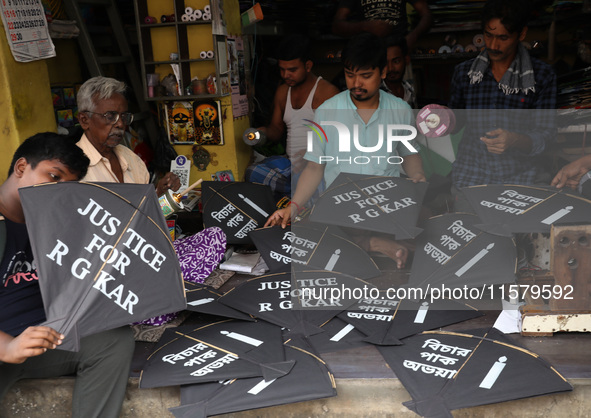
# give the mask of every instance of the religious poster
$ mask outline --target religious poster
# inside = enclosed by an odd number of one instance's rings
[[[169,139],[172,144],[192,144],[195,140],[195,134],[193,120],[193,111],[192,102],[176,101],[174,102],[166,102],[165,107],[166,123]]]
[[[192,106],[193,110],[193,117],[195,136],[195,143],[202,145],[223,145],[223,133],[221,115],[221,107],[219,101],[206,99],[193,102]]]
[[[0,3],[0,9],[2,13],[2,20],[5,30],[7,39],[14,59],[18,62],[27,62],[56,56],[55,48],[49,34],[45,13],[42,5],[41,0],[29,0],[25,1],[13,0],[2,0]]]

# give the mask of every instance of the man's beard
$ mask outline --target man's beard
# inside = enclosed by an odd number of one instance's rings
[[[356,89],[349,89],[351,96],[355,98],[358,101],[365,101],[370,99],[372,97],[368,96],[362,97],[358,95],[363,95],[368,93],[368,91],[364,89],[358,89],[359,91],[359,93],[354,93],[356,92],[352,91]]]

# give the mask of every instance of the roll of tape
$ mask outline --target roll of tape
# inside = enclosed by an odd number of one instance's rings
[[[209,14],[210,14],[211,10],[210,5],[206,5],[205,7],[204,5],[203,12]]]
[[[477,48],[484,47],[485,45],[484,37],[482,34],[478,34],[473,37],[473,43]]]
[[[464,51],[463,45],[457,44],[452,47],[452,53],[463,53]]]
[[[194,13],[194,9],[190,7],[186,7],[185,10],[185,14],[189,15]]]
[[[440,47],[438,51],[439,54],[450,53],[452,52],[451,48],[449,46],[445,45],[444,45]]]
[[[196,9],[193,13],[193,14],[196,18],[197,19],[201,19],[203,14],[201,10],[200,9]]]
[[[212,59],[214,56],[214,54],[212,50],[208,50],[206,54],[206,55],[208,59]]]
[[[183,22],[187,22],[190,21],[190,16],[187,14],[183,14],[181,18],[181,19]]]
[[[431,138],[440,137],[452,132],[455,126],[455,116],[451,110],[447,107],[435,104],[429,104],[421,109],[417,115],[416,124],[419,131],[427,137]]]
[[[200,54],[200,58],[202,59],[206,59],[207,57],[207,51],[201,51]]]
[[[466,46],[464,50],[466,52],[477,52],[477,49],[475,45],[471,44],[470,44]]]
[[[207,21],[211,20],[211,13],[206,13],[204,12],[202,16],[202,20]]]
[[[153,24],[157,22],[156,18],[152,16],[146,16],[144,20],[144,23],[147,24]]]

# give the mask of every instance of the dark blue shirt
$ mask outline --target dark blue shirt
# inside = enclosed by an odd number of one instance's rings
[[[466,126],[453,166],[452,175],[453,182],[456,188],[482,184],[533,184],[540,173],[541,169],[537,158],[555,137],[556,77],[550,65],[531,57],[535,80],[535,92],[506,94],[499,88],[499,83],[495,80],[489,65],[480,83],[471,84],[468,74],[474,59],[469,60],[456,66],[452,79],[450,100],[448,106],[457,113],[465,112]],[[532,148],[530,153],[525,153],[515,149],[510,149],[501,154],[491,154],[480,139],[487,132],[498,128],[527,135],[532,139]],[[462,111],[455,109],[468,109]]]
[[[26,226],[6,219],[6,245],[0,266],[0,330],[14,336],[18,335],[29,326],[39,324],[45,320],[45,314],[35,266]]]

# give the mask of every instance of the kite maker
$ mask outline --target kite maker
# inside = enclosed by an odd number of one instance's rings
[[[150,180],[150,175],[143,161],[132,151],[121,144],[126,130],[133,120],[133,114],[128,111],[128,103],[125,97],[126,87],[125,83],[114,79],[100,76],[87,80],[81,87],[77,96],[77,103],[79,110],[79,120],[84,133],[78,144],[91,161],[84,181],[91,181],[148,184]],[[177,191],[181,184],[179,178],[171,172],[165,174],[155,187],[159,197],[169,189]]]
[[[530,2],[526,0],[488,0],[483,8],[481,21],[486,47],[477,57],[460,64],[456,67],[452,78],[450,99],[448,105],[452,109],[468,109],[471,115],[477,115],[467,127],[459,146],[452,172],[452,193],[456,199],[456,211],[472,211],[471,207],[459,189],[467,186],[504,183],[530,185],[538,183],[548,183],[550,179],[543,177],[544,170],[540,168],[540,156],[552,140],[554,133],[554,121],[549,112],[529,111],[524,132],[514,132],[506,129],[506,119],[510,109],[556,109],[556,76],[549,65],[531,56],[521,43],[527,34]],[[474,109],[486,109],[476,113]]]
[[[402,166],[411,180],[415,182],[425,181],[421,158],[417,151],[419,146],[414,140],[396,141],[395,145],[390,141],[384,141],[383,129],[388,125],[410,126],[412,115],[409,105],[399,98],[380,90],[380,86],[387,72],[385,43],[376,36],[365,33],[352,38],[343,50],[342,54],[347,90],[324,102],[317,110],[315,116],[315,125],[330,120],[335,128],[326,130],[327,136],[326,141],[314,143],[313,151],[308,150],[304,157],[308,162],[300,177],[290,206],[277,211],[270,216],[265,226],[279,224],[285,227],[293,214],[311,198],[324,177],[328,187],[341,172],[386,176],[400,176],[399,164],[389,164],[391,158],[403,159]],[[360,234],[356,232],[355,242],[366,251],[375,251],[383,253],[396,261],[398,268],[403,268],[408,254],[408,249],[400,242],[393,241],[390,237],[377,234]],[[351,125],[359,127],[355,146],[346,151],[341,149],[341,130]],[[384,156],[368,164],[355,164],[355,160],[372,158],[371,156]],[[357,148],[371,149],[375,154],[358,150]],[[381,138],[381,146],[375,147],[376,138]]]
[[[149,184],[149,173],[143,161],[135,154],[121,143],[125,130],[132,121],[132,114],[128,112],[128,104],[124,95],[127,88],[123,82],[108,77],[95,77],[88,80],[81,86],[77,97],[80,114],[79,118],[84,134],[77,144],[90,159],[90,166],[83,180],[93,182],[108,182]],[[226,246],[226,236],[220,228],[212,227],[173,242],[183,273],[183,279],[201,284],[208,277],[222,259]],[[174,173],[167,173],[157,184],[156,191],[159,196],[171,189],[177,191],[180,187],[180,180]],[[160,325],[173,319],[177,316],[176,312],[148,319],[141,323],[152,325]],[[204,253],[209,255],[203,258]]]
[[[18,190],[20,188],[46,182],[78,181],[86,174],[89,160],[74,143],[54,133],[40,133],[24,141],[14,155],[7,179],[0,187],[0,213],[5,217],[0,222],[0,242],[6,246],[0,265],[0,275],[2,282],[0,289],[0,400],[17,380],[28,378],[46,378],[77,374],[72,405],[72,416],[84,418],[93,417],[119,417],[128,379],[134,343],[130,327],[123,327],[82,338],[79,352],[70,352],[55,349],[65,337],[49,327],[36,325],[45,321],[44,308]]]

